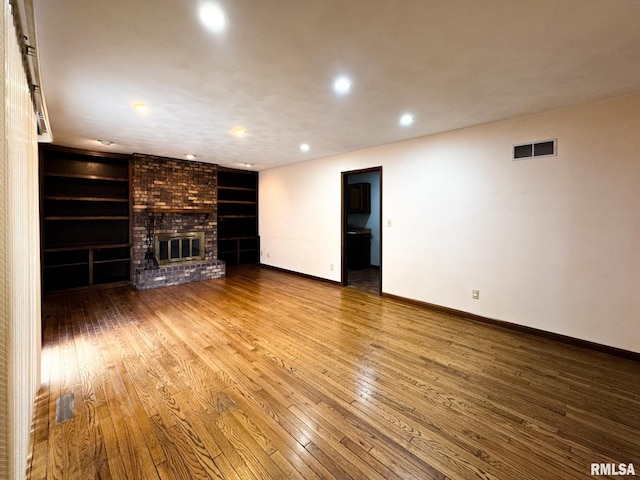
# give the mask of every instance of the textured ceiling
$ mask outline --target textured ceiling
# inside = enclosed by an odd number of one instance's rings
[[[216,35],[200,22],[197,7],[206,2],[171,0],[35,0],[39,56],[43,86],[55,144],[94,150],[127,153],[137,152],[179,158],[193,152],[197,160],[236,167],[246,162],[263,169],[546,110],[640,90],[640,1],[630,0],[217,0],[229,20],[225,31]],[[338,74],[348,74],[354,83],[350,95],[337,96],[331,86]],[[397,121],[404,111],[414,113],[415,124],[401,128]],[[136,102],[145,102],[150,112],[140,115],[131,108]],[[235,138],[230,132],[239,125],[249,132],[245,138]],[[299,144],[308,143],[311,149],[301,153]],[[99,139],[114,142],[110,147],[99,144]]]

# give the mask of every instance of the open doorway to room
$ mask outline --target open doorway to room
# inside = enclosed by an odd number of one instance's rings
[[[378,295],[382,292],[382,178],[382,166],[373,168],[342,172],[342,285],[365,290]]]

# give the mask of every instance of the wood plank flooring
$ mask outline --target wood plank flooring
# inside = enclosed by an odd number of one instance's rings
[[[370,479],[590,479],[590,463],[632,463],[640,474],[640,365],[632,361],[450,316],[356,290],[257,267],[231,269],[228,278],[141,292],[126,287],[45,298],[44,310],[47,318],[43,351],[43,380],[36,406],[30,461],[27,479]],[[75,417],[66,423],[55,424],[57,398],[73,394]]]

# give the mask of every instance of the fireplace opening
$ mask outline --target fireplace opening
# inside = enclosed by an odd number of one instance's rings
[[[155,255],[159,265],[164,265],[173,263],[190,261],[195,260],[204,260],[205,256],[204,232],[192,232],[188,233],[162,234],[155,235]]]

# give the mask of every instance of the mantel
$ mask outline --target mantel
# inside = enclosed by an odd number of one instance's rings
[[[157,207],[149,207],[144,210],[148,213],[173,214],[213,214],[215,209],[209,208],[179,208]]]

